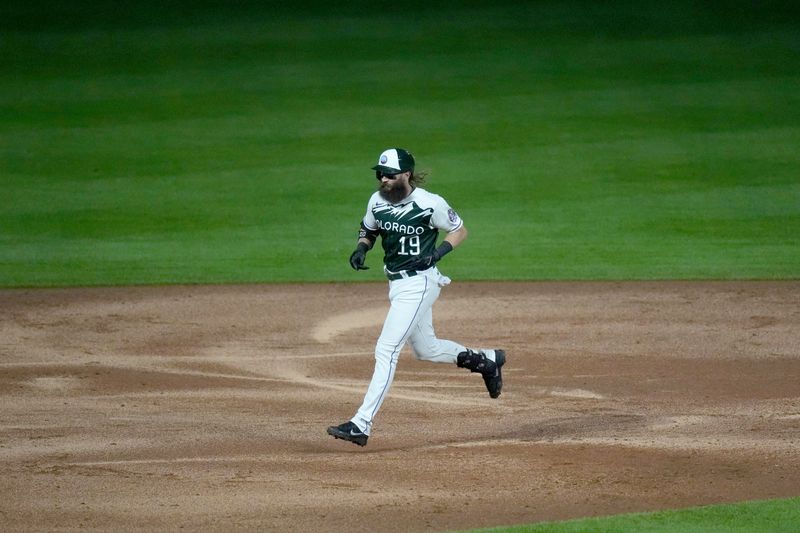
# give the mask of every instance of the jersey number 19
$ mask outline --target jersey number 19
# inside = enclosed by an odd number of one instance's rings
[[[399,239],[400,249],[397,255],[411,255],[415,256],[420,254],[420,237],[417,235],[409,237],[403,236]]]

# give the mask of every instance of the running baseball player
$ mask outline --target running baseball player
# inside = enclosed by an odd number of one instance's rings
[[[491,399],[499,396],[503,385],[501,369],[507,358],[502,349],[470,349],[453,341],[438,339],[435,335],[432,319],[432,308],[442,288],[452,281],[441,273],[435,265],[467,238],[467,231],[462,220],[443,198],[418,187],[424,182],[425,173],[415,171],[415,160],[409,152],[400,148],[390,148],[381,153],[377,165],[373,167],[380,188],[371,196],[361,225],[357,246],[349,260],[351,267],[357,271],[368,269],[364,264],[366,255],[380,236],[384,254],[384,270],[389,282],[390,309],[375,347],[375,366],[373,375],[362,404],[350,421],[327,429],[328,435],[365,446],[372,429],[374,420],[391,386],[401,350],[408,341],[417,359],[440,363],[454,363],[459,367],[481,374]],[[447,234],[437,247],[439,230]]]

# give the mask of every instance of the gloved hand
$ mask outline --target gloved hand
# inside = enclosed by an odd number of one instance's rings
[[[350,255],[349,261],[352,268],[357,271],[360,270],[366,270],[370,268],[364,265],[366,254],[369,249],[367,245],[362,242],[360,242],[357,246],[356,250]]]
[[[451,244],[447,241],[443,241],[441,245],[430,254],[418,256],[408,267],[407,269],[416,271],[427,270],[436,264],[442,257],[453,249]]]
[[[432,254],[421,256],[416,257],[413,261],[408,267],[408,270],[412,270],[419,271],[426,270],[430,268],[436,264],[442,257],[434,250]]]

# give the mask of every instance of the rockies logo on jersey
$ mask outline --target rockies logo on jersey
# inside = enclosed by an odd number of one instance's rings
[[[425,230],[430,228],[430,219],[433,213],[433,208],[422,209],[413,202],[397,206],[389,204],[376,204],[373,209],[373,213],[378,224],[379,229],[385,233],[392,232],[413,235],[421,235]]]

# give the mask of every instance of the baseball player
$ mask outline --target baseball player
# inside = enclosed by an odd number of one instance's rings
[[[467,231],[461,219],[443,198],[419,187],[424,182],[425,174],[414,170],[415,160],[409,152],[400,148],[390,148],[381,153],[377,165],[372,167],[380,187],[370,198],[361,225],[357,246],[349,260],[351,267],[357,271],[368,269],[364,264],[366,255],[380,236],[384,254],[384,271],[389,281],[390,308],[375,348],[375,366],[373,375],[362,404],[350,421],[327,429],[328,435],[365,446],[372,429],[374,419],[391,386],[401,349],[409,341],[417,359],[440,363],[454,363],[459,367],[481,374],[491,398],[498,398],[503,385],[501,369],[506,359],[505,351],[498,349],[470,349],[453,341],[438,339],[435,335],[432,320],[432,308],[442,287],[450,283],[450,279],[440,273],[436,265],[443,257],[461,244],[467,236]],[[437,246],[439,230],[446,234],[444,240]]]

